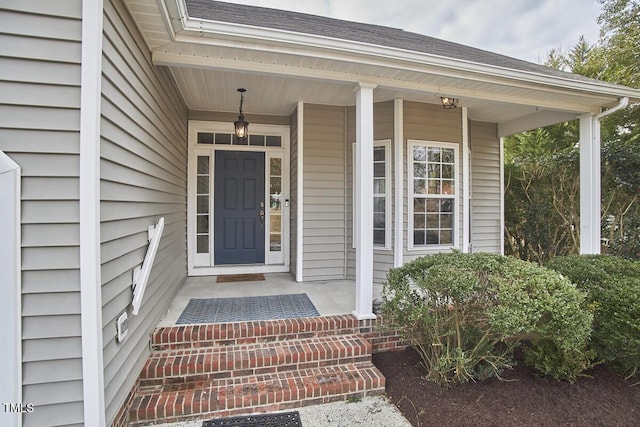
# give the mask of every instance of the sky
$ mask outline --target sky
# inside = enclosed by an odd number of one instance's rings
[[[598,41],[599,27],[596,21],[601,9],[596,0],[223,0],[228,2],[253,5],[313,14],[352,21],[368,23],[393,27],[483,49],[536,63],[543,63],[552,49],[566,51],[574,45],[582,34],[592,44]]]

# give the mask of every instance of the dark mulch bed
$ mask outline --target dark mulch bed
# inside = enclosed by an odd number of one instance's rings
[[[581,378],[573,384],[535,376],[532,370],[523,366],[517,366],[514,370],[504,372],[503,377],[511,381],[501,381],[494,378],[480,382],[463,384],[446,389],[423,379],[425,371],[415,350],[381,353],[373,355],[373,362],[386,377],[386,389],[388,397],[395,403],[413,426],[472,426],[482,425],[537,426],[640,426],[640,385],[631,385],[640,382],[640,375],[630,380],[625,380],[604,366],[598,366],[589,373],[593,378]]]

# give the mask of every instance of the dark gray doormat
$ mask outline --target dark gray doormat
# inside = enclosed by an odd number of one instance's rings
[[[292,412],[269,414],[253,415],[232,417],[209,420],[203,422],[202,427],[303,427],[297,410]]]
[[[227,298],[191,299],[177,321],[176,324],[210,323],[222,323],[242,321],[282,319],[319,316],[319,313],[306,294],[289,294],[285,295]]]

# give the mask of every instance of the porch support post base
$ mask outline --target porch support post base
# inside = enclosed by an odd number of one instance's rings
[[[376,315],[372,313],[366,314],[363,315],[354,310],[352,313],[358,320],[365,320],[376,319],[377,317]]]
[[[356,234],[356,306],[353,314],[359,319],[371,319],[376,317],[372,312],[373,290],[373,142],[374,137],[373,126],[373,91],[375,85],[360,83],[356,90],[356,178],[355,182],[356,200],[356,212],[354,228],[359,228]]]

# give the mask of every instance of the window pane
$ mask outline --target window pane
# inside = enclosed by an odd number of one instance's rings
[[[275,234],[276,233],[280,234],[281,230],[281,216],[279,215],[273,215],[272,213],[270,220],[270,231]]]
[[[426,176],[426,164],[424,163],[414,163],[414,177],[419,178],[425,178]]]
[[[426,216],[423,214],[414,214],[414,228],[417,229],[422,229],[426,228],[426,224],[425,220]]]
[[[275,252],[280,252],[281,250],[281,235],[279,234],[271,234],[270,237],[270,251]]]
[[[430,179],[429,182],[428,189],[428,193],[431,194],[441,194],[441,184],[440,180],[436,179]]]
[[[197,137],[197,143],[200,144],[213,144],[213,133],[208,133],[198,132]]]
[[[232,141],[231,134],[223,133],[216,133],[215,136],[215,144],[217,144],[230,145]]]
[[[453,244],[453,238],[452,231],[448,230],[444,230],[440,232],[440,244]]]
[[[427,231],[426,234],[426,244],[439,244],[439,235],[438,231]]]
[[[445,229],[452,229],[453,225],[453,215],[449,214],[442,214],[440,217],[440,228]]]
[[[428,161],[430,162],[439,163],[441,160],[441,152],[439,147],[429,147],[428,150]]]
[[[414,188],[413,193],[416,194],[426,194],[426,180],[422,179],[415,179],[414,182]]]
[[[197,193],[200,194],[208,194],[209,192],[209,176],[198,176],[197,179]]]
[[[205,233],[205,234],[209,232],[209,216],[210,215],[207,214],[203,215],[197,215],[197,233]]]
[[[436,199],[431,199],[427,201],[426,211],[429,212],[440,212],[440,201]]]
[[[385,177],[385,163],[374,163],[374,177]]]
[[[385,186],[386,182],[385,179],[381,178],[376,178],[378,179],[374,179],[374,188],[373,190],[374,194],[384,194],[385,192]]]
[[[281,192],[281,178],[279,177],[271,177],[270,180],[270,194],[280,194]]]
[[[453,179],[453,165],[445,164],[443,164],[442,167],[442,172],[441,177],[445,179]]]
[[[197,253],[208,253],[209,251],[209,236],[207,235],[198,235],[196,239]]]
[[[385,246],[386,242],[385,241],[385,231],[384,229],[382,230],[374,230],[374,245],[381,246]]]
[[[242,140],[238,139],[234,134],[233,136],[233,145],[248,145],[248,139],[246,138]]]
[[[444,194],[453,195],[455,192],[455,188],[454,181],[450,180],[443,180],[442,185],[442,194]]]
[[[414,233],[414,245],[423,245],[426,243],[425,236],[425,231],[423,230],[415,230]]]
[[[413,148],[413,159],[416,161],[426,161],[426,147],[421,146],[417,146]]]
[[[430,214],[428,215],[427,216],[427,226],[425,227],[432,229],[438,229],[440,226],[439,215],[435,214]]]
[[[426,212],[427,210],[427,200],[422,198],[418,198],[414,199],[414,211],[417,212]]]
[[[278,158],[271,158],[270,161],[270,174],[273,176],[281,176],[282,174],[282,159]]]
[[[374,147],[374,161],[379,161],[384,162],[385,160],[385,147],[379,146],[378,147]]]
[[[209,174],[209,156],[198,156],[197,165],[197,174]]]
[[[374,212],[383,213],[385,212],[386,204],[386,202],[385,197],[374,197]]]
[[[454,204],[453,200],[449,199],[444,199],[440,201],[440,205],[441,203],[440,212],[447,213],[452,213],[453,211],[453,204]]]
[[[250,135],[249,140],[249,145],[256,146],[264,146],[265,140],[265,139],[264,135]]]
[[[442,162],[445,163],[451,163],[451,164],[455,163],[455,153],[454,149],[449,149],[443,148],[442,151]]]
[[[385,214],[383,213],[375,213],[374,216],[374,228],[383,229],[385,228]]]
[[[440,178],[440,164],[430,164],[432,163],[428,164],[428,173],[429,178]]]
[[[279,147],[281,146],[281,137],[279,136],[266,136],[266,146]]]
[[[201,196],[197,196],[197,213],[209,213],[209,197],[205,195],[204,196],[200,195]]]

